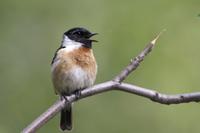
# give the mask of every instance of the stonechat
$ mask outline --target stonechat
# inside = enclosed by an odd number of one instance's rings
[[[97,70],[97,66],[95,58],[93,54],[92,47],[92,43],[97,41],[90,38],[98,33],[92,33],[86,29],[84,28],[77,27],[71,29],[67,31],[63,34],[63,39],[59,48],[57,49],[52,61],[51,66],[52,80],[55,91],[56,94],[60,95],[61,98],[63,98],[79,91],[88,87],[92,86],[96,78]],[[61,111],[60,128],[63,130],[71,130],[72,128],[72,104],[69,104],[63,109]]]

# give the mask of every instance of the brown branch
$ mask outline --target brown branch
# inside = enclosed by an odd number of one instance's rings
[[[130,84],[124,83],[120,83],[113,81],[109,81],[93,86],[93,87],[82,90],[80,99],[91,96],[107,91],[114,90],[118,90],[123,91],[141,96],[152,100],[153,101],[163,104],[167,104],[167,105],[171,104],[175,104],[191,102],[199,102],[200,100],[200,92],[193,93],[189,93],[173,95],[169,95],[160,93],[153,90],[148,89],[137,86]],[[61,109],[65,106],[66,102],[63,100],[58,100],[55,104],[50,107],[47,111],[42,114],[36,119],[28,126],[21,132],[26,133],[32,133],[34,132],[42,126],[52,118],[58,113],[59,113]],[[67,97],[70,103],[76,101],[76,98],[74,94],[68,97]]]
[[[137,56],[133,59],[131,61],[129,65],[123,70],[122,70],[120,74],[115,77],[113,81],[120,82],[122,82],[129,74],[135,70],[136,70],[139,65],[143,60],[146,55],[150,53],[154,46],[155,46],[156,42],[160,36],[165,30],[162,31],[148,44],[147,45],[143,50],[144,51],[140,51],[142,52],[137,55],[139,56]]]
[[[23,130],[22,133],[31,133],[35,132],[52,118],[58,113],[59,113],[62,108],[66,106],[67,103],[71,103],[81,99],[84,98],[98,94],[104,92],[112,90],[118,90],[127,92],[135,94],[152,100],[153,101],[163,104],[174,104],[190,102],[199,102],[200,100],[200,92],[194,93],[172,95],[169,95],[160,93],[153,90],[147,89],[133,85],[133,84],[122,83],[123,80],[132,72],[136,69],[147,54],[150,53],[160,35],[160,33],[154,40],[150,42],[140,54],[134,59],[131,62],[120,74],[116,76],[113,80],[98,84],[92,87],[88,88],[85,89],[80,92],[81,94],[79,98],[77,100],[77,97],[73,94],[67,97],[68,101],[63,100],[59,100],[53,105],[45,112],[42,114]]]
[[[122,83],[115,86],[117,89],[115,90],[119,90],[135,94],[149,99],[155,102],[168,105],[172,104],[176,104],[192,102],[200,102],[200,92],[189,93],[177,94],[173,95],[160,93],[156,91],[149,89],[143,88],[132,84]]]

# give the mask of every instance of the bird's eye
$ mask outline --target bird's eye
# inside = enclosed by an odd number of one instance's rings
[[[81,32],[77,32],[78,35],[82,35],[82,33]]]

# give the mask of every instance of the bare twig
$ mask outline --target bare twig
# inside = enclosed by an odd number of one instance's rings
[[[156,91],[140,87],[132,84],[122,83],[115,86],[117,89],[118,90],[125,91],[131,93],[147,98],[148,98],[155,102],[159,102],[158,103],[170,105],[171,104],[176,104],[192,102],[200,102],[200,92],[191,93],[175,94],[176,95],[163,94]]]
[[[85,89],[80,92],[81,94],[79,98],[77,99],[77,97],[73,94],[67,97],[68,101],[63,100],[59,100],[53,105],[45,112],[42,114],[29,125],[21,132],[26,133],[31,133],[35,132],[42,126],[46,123],[58,113],[60,112],[60,110],[66,106],[66,104],[74,102],[77,100],[91,96],[107,91],[114,90],[118,90],[127,92],[135,94],[152,100],[153,101],[163,104],[174,104],[190,102],[199,102],[200,100],[200,92],[194,93],[172,95],[170,95],[159,93],[153,90],[147,89],[133,85],[133,84],[122,83],[123,80],[132,72],[138,67],[140,63],[148,53],[150,53],[161,33],[154,39],[154,40],[150,42],[140,54],[133,60],[131,62],[120,74],[116,76],[113,80],[98,84],[92,87],[88,88]]]
[[[143,60],[146,55],[150,53],[154,46],[155,46],[156,42],[160,36],[165,30],[162,31],[148,44],[147,45],[142,52],[137,55],[139,56],[137,56],[133,59],[132,59],[130,63],[125,69],[121,71],[121,73],[114,78],[113,81],[120,82],[121,82],[132,72],[136,69]]]
[[[130,84],[124,83],[120,83],[113,81],[109,81],[93,86],[93,87],[82,90],[80,99],[91,96],[107,91],[114,90],[118,90],[127,92],[135,94],[152,100],[153,101],[163,104],[175,104],[191,102],[199,102],[200,100],[200,92],[193,93],[189,93],[173,95],[169,95],[160,93],[153,90],[148,89],[137,86]],[[47,111],[42,114],[28,126],[21,132],[25,133],[32,133],[34,132],[42,126],[52,118],[65,106],[66,102],[63,100],[58,100],[55,104],[50,107]],[[69,102],[73,102],[77,100],[76,99],[75,95],[72,95],[68,97]]]

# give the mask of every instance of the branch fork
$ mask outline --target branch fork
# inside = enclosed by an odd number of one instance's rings
[[[75,94],[65,97],[68,99],[67,102],[64,99],[56,101],[53,105],[37,118],[29,125],[25,128],[23,129],[22,133],[33,133],[37,131],[38,129],[44,125],[57,114],[66,106],[66,104],[74,102],[81,99],[101,93],[108,91],[115,90],[123,91],[137,95],[147,98],[155,102],[168,105],[171,104],[176,104],[192,102],[200,102],[200,92],[191,93],[179,94],[171,95],[163,94],[153,90],[137,86],[132,84],[124,83],[123,82],[128,76],[132,72],[137,69],[140,64],[144,59],[152,50],[156,43],[156,42],[164,30],[161,32],[148,44],[146,46],[134,59],[133,58],[127,67],[126,67],[112,80],[101,83],[85,89],[80,92],[81,93],[80,97],[76,98]]]

